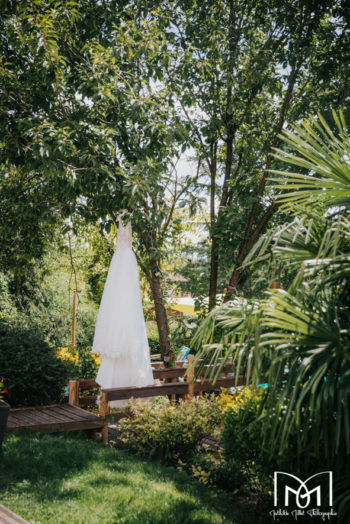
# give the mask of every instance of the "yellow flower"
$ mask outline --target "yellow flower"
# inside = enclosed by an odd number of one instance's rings
[[[96,364],[96,365],[100,366],[101,363],[100,354],[96,354],[92,353],[92,357],[94,361]]]
[[[57,357],[63,361],[75,363],[77,363],[79,359],[79,357],[77,353],[73,354],[71,348],[67,347],[62,347],[58,349],[56,353]]]

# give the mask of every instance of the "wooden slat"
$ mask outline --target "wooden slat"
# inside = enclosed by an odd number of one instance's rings
[[[128,399],[132,397],[139,398],[177,394],[183,395],[187,393],[188,389],[188,383],[184,382],[180,383],[171,383],[156,385],[134,387],[122,388],[111,388],[102,390],[107,394],[108,401],[117,400]],[[245,377],[239,377],[236,384],[236,377],[230,377],[219,378],[214,385],[208,381],[196,381],[194,392],[196,393],[200,391],[216,391],[222,387],[226,388],[233,387],[236,385],[244,385],[246,381]]]
[[[22,428],[35,426],[40,425],[45,425],[56,421],[50,417],[43,415],[36,410],[32,410],[32,412],[20,413],[16,413],[16,418],[14,421],[10,410],[8,421],[8,428],[11,429],[11,427],[17,428],[22,427]]]
[[[178,378],[184,376],[188,368],[182,367],[176,367],[174,368],[166,368],[153,370],[153,377],[156,379]],[[223,368],[221,372],[224,373],[233,372],[234,368],[232,364],[226,364]],[[213,366],[205,365],[200,373],[203,375],[207,372],[209,368]],[[198,365],[194,369],[196,374],[199,368]],[[220,368],[217,364],[216,369]]]
[[[58,406],[58,412],[60,412],[65,418],[67,420],[76,422],[74,421],[84,420],[90,414],[86,411],[82,410],[84,412],[75,412],[75,408],[78,406],[69,406],[67,410],[67,406]],[[85,416],[83,415],[86,414]]]
[[[165,368],[160,366],[164,366],[162,361],[160,362],[153,362],[151,366],[157,368],[153,370],[153,377],[156,379],[169,379],[183,377],[186,371],[186,367],[182,367],[184,363],[181,361],[177,361],[176,367],[172,368]],[[94,379],[79,380],[79,389],[83,390],[86,389],[98,388],[100,387]],[[232,363],[226,363],[222,371],[223,372],[232,372],[234,368]],[[212,366],[204,365],[202,372],[203,374]],[[198,371],[198,366],[196,366],[194,371]],[[80,398],[81,403],[82,398]],[[219,367],[219,364],[216,366]]]
[[[24,520],[24,519],[7,508],[0,504],[0,523],[3,524],[28,524],[28,522]]]
[[[160,378],[169,379],[183,377],[186,371],[186,368],[162,368],[164,369],[159,369],[153,370],[153,375],[154,379],[162,379]]]
[[[41,422],[45,424],[48,423],[57,423],[66,422],[68,418],[59,413],[55,412],[53,407],[52,407],[48,409],[39,409],[33,410],[32,417],[39,422]]]
[[[48,423],[40,423],[23,426],[18,426],[7,428],[11,431],[14,431],[25,428],[36,431],[49,433],[66,431],[70,431],[103,428],[104,422],[99,419],[95,420],[89,419],[84,420],[70,421],[58,423],[54,422]]]
[[[236,377],[227,377],[223,378],[219,378],[214,384],[210,382],[206,381],[199,381],[195,382],[194,387],[194,392],[197,393],[201,391],[205,392],[216,391],[223,387],[224,388],[230,388],[236,386]],[[246,381],[245,377],[239,377],[237,381],[237,385],[245,385]]]
[[[67,417],[67,412],[64,411],[53,407],[47,412],[43,415],[47,415],[51,421],[62,422],[70,421],[68,420],[72,419]],[[41,413],[40,409],[38,413]]]
[[[164,366],[164,365],[163,361],[158,362],[154,361],[156,362],[151,362],[151,364],[152,368],[156,369],[163,368]]]
[[[51,413],[52,408],[50,408],[50,410],[41,409],[37,409],[32,411],[29,417],[29,413],[27,413],[27,418],[34,420],[39,423],[48,423],[57,421],[58,422],[62,422],[62,420],[58,420],[54,417],[52,417],[52,411]]]
[[[17,413],[16,416],[17,421],[16,426],[17,427],[18,426],[25,427],[26,425],[30,425],[36,422],[34,418],[27,414],[22,413],[24,414]],[[9,421],[10,423],[12,418],[11,415],[11,409],[8,416],[8,427],[9,425]]]
[[[39,431],[50,432],[68,431],[73,430],[103,428],[104,422],[100,417],[75,406],[69,405],[54,405],[56,406],[43,407],[19,410],[21,409],[10,410],[8,422],[8,430],[13,431],[17,429],[26,428]]]
[[[100,388],[100,387],[94,379],[86,379],[82,380],[79,380],[79,389],[87,389],[96,388]]]
[[[44,408],[48,408],[52,407],[57,406],[57,404],[53,404],[51,405],[41,405],[26,407],[22,407],[12,408],[10,409],[11,413],[14,413],[18,411],[23,412],[39,408],[39,409]]]
[[[232,372],[234,371],[234,367],[232,363],[228,363],[224,365],[221,371],[221,373],[227,373]],[[204,375],[208,370],[213,368],[213,366],[208,365],[204,365],[202,370],[201,371],[201,375]],[[196,366],[195,368],[195,372],[198,371],[199,367],[200,366]],[[220,365],[221,364],[216,365],[216,369],[217,369],[221,366]]]
[[[11,425],[20,424],[21,422],[21,421],[20,417],[16,416],[10,411],[9,414],[7,423],[7,427],[9,427]]]
[[[57,405],[56,408],[65,412],[67,416],[71,417],[74,420],[80,420],[88,418],[93,419],[99,418],[98,417],[98,416],[92,413],[81,408],[75,406],[63,405]]]
[[[107,394],[108,401],[128,399],[132,397],[138,398],[142,398],[156,396],[161,396],[175,394],[185,394],[187,391],[187,383],[171,383],[167,384],[122,388],[117,388],[103,389],[102,391]]]

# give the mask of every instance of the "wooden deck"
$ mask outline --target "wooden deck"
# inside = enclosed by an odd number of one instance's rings
[[[83,430],[103,430],[104,422],[100,417],[76,406],[65,404],[57,405],[10,409],[7,425],[7,431],[13,431],[26,428],[32,430],[50,433],[66,431]]]
[[[22,518],[0,504],[0,523],[3,524],[29,524],[28,522],[23,519]]]

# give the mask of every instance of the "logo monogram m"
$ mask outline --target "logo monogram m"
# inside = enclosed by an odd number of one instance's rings
[[[308,489],[307,485],[314,479],[322,475],[328,476],[329,486],[329,506],[333,506],[333,494],[332,487],[333,475],[331,471],[320,472],[303,481],[296,476],[289,473],[278,471],[274,473],[274,505],[277,506],[278,492],[278,482],[281,476],[287,477],[294,480],[293,484],[299,486],[296,490],[285,483],[284,500],[284,505],[289,507],[289,495],[291,494],[295,495],[296,504],[298,508],[303,509],[309,506],[311,502],[311,496],[314,492],[316,495],[316,503],[319,508],[321,505],[321,485],[318,485],[312,489]]]

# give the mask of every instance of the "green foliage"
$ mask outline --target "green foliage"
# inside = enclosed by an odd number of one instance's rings
[[[57,354],[58,358],[67,366],[69,379],[73,380],[84,379],[95,379],[97,374],[100,363],[100,358],[96,355],[92,353],[91,348],[84,347],[79,344],[77,347],[70,346],[66,347],[62,347],[58,349]]]
[[[14,318],[16,314],[16,310],[15,306],[13,302],[13,298],[9,292],[8,283],[8,279],[6,275],[2,272],[0,272],[0,319],[7,318]]]
[[[318,2],[294,2],[292,15],[289,1],[279,0],[270,2],[246,0],[228,2],[224,0],[206,1],[201,3],[177,2],[175,14],[169,5],[165,8],[178,30],[166,25],[165,30],[174,48],[175,61],[171,59],[164,75],[170,91],[175,93],[191,126],[193,146],[200,163],[203,188],[211,195],[210,214],[205,220],[210,241],[210,251],[204,261],[201,256],[186,265],[185,271],[196,291],[196,297],[208,292],[209,264],[212,270],[210,277],[211,284],[217,283],[217,293],[223,293],[232,275],[234,287],[241,287],[250,276],[250,268],[241,269],[242,261],[254,242],[259,239],[266,227],[275,227],[279,221],[275,197],[278,192],[271,184],[267,175],[270,168],[280,169],[281,161],[272,154],[276,146],[286,148],[279,135],[284,127],[320,110],[328,111],[329,107],[337,108],[346,102],[349,96],[349,85],[346,65],[349,61],[349,10],[341,0]],[[339,67],[334,65],[334,51],[344,57],[344,61]],[[249,286],[244,288],[247,297],[251,295]]]
[[[26,296],[25,306],[20,313],[22,317],[26,317],[30,324],[35,324],[51,345],[58,347],[66,346],[71,342],[73,290],[77,287],[78,294],[77,299],[76,337],[77,343],[84,347],[92,346],[97,310],[97,306],[91,299],[84,265],[90,261],[91,253],[87,248],[82,235],[71,239],[71,252],[69,248],[69,240],[67,236],[59,238],[48,247],[43,258],[35,262],[35,283],[30,290],[30,294]]]
[[[79,357],[77,374],[76,379],[95,379],[99,368],[99,364],[96,358],[96,355],[93,355],[91,351],[91,347],[85,347],[79,345],[77,349]]]
[[[149,347],[151,351],[151,354],[160,354],[160,350],[159,337],[156,322],[152,320],[146,320],[146,328],[148,340]]]
[[[177,355],[182,345],[188,346],[193,336],[193,330],[188,321],[193,320],[193,318],[185,315],[183,319],[177,318],[171,318],[169,322],[170,336],[170,343],[175,356]],[[160,354],[160,349],[159,338],[155,322],[147,321],[146,323],[149,346],[151,350],[151,354]]]
[[[348,163],[350,148],[343,116],[334,114],[337,131],[333,135],[323,119],[310,121],[285,134],[287,140],[295,149],[293,164],[311,170],[304,174],[286,173],[285,184],[279,178],[279,185],[284,189],[281,199],[296,215],[295,220],[267,236],[249,260],[263,260],[268,248],[276,260],[296,269],[295,277],[286,290],[278,289],[268,291],[263,299],[244,301],[244,308],[240,308],[238,299],[219,308],[205,321],[197,334],[197,342],[205,345],[198,355],[212,360],[221,350],[226,358],[232,357],[236,365],[237,376],[245,368],[248,378],[258,385],[262,373],[269,386],[261,415],[261,439],[272,460],[281,459],[291,451],[295,454],[294,471],[315,472],[315,463],[336,471],[339,478],[348,472],[350,441],[348,353],[350,346],[349,317],[349,261],[350,245]],[[321,194],[321,208],[314,205]],[[257,421],[247,428],[259,427]],[[299,200],[304,206],[300,217],[300,211]],[[215,334],[219,329],[219,341],[215,340]],[[233,428],[232,438],[239,440]],[[259,441],[258,435],[253,435],[253,440]],[[306,220],[306,213],[314,217]],[[292,157],[285,155],[288,162]],[[238,415],[232,413],[233,420]]]
[[[210,453],[204,453],[201,449],[187,464],[183,464],[180,460],[180,465],[177,469],[184,469],[205,485],[214,486],[219,489],[232,493],[244,493],[246,487],[247,481],[246,475],[242,471],[239,465],[234,459],[224,460],[214,458]]]
[[[156,339],[148,337],[148,342],[150,350],[152,355],[155,354],[160,354],[161,350],[160,346],[159,339]]]
[[[349,165],[350,139],[343,112],[337,113],[334,109],[332,113],[334,122],[333,129],[322,115],[318,115],[318,121],[314,119],[306,120],[300,125],[295,125],[292,131],[284,131],[282,138],[293,150],[289,151],[276,150],[275,157],[289,164],[302,168],[303,173],[297,173],[272,170],[276,174],[283,175],[282,179],[276,180],[281,184],[277,186],[285,192],[279,198],[279,202],[310,207],[316,204],[323,206],[345,205],[348,210],[350,206],[350,169]],[[299,153],[298,157],[295,152]]]
[[[44,217],[71,217],[75,213],[89,223],[99,223],[102,232],[108,234],[119,209],[133,210],[132,223],[138,239],[135,245],[140,265],[150,281],[152,267],[168,256],[168,244],[176,238],[182,221],[174,215],[175,206],[196,183],[196,176],[173,177],[174,163],[180,154],[179,145],[186,147],[189,127],[183,124],[171,97],[161,81],[166,42],[159,26],[157,13],[152,11],[152,21],[148,16],[148,6],[141,7],[136,18],[133,6],[122,3],[95,4],[80,0],[64,7],[39,0],[28,9],[16,4],[8,6],[1,20],[0,42],[1,80],[8,94],[1,92],[0,107],[6,121],[1,138],[0,161],[4,168],[4,177],[14,188],[6,193],[6,206],[10,211],[14,201],[11,195],[21,195],[16,210],[18,216],[23,215],[28,223],[35,227],[28,211],[40,203],[39,225],[44,227]],[[90,277],[91,288],[97,296],[101,291],[101,278],[93,271]],[[162,340],[162,352],[168,352],[168,340]],[[165,310],[161,308],[161,320],[163,327],[166,323]],[[21,250],[21,237],[16,240],[16,249]],[[13,111],[18,114],[13,120]]]
[[[267,463],[268,450],[263,449],[261,438],[262,434],[260,423],[254,423],[259,415],[262,399],[261,395],[256,394],[249,392],[249,395],[244,394],[242,399],[235,402],[234,407],[230,407],[224,412],[223,425],[221,436],[221,442],[223,446],[224,457],[228,460],[234,459],[241,467],[250,462],[262,461],[260,463]],[[236,393],[240,396],[242,394]]]
[[[125,446],[142,456],[159,459],[166,463],[172,463],[181,460],[187,460],[195,453],[197,444],[221,422],[221,411],[218,399],[213,396],[208,398],[196,399],[190,402],[180,402],[177,406],[167,402],[157,403],[152,406],[149,402],[145,403],[138,401],[128,407],[133,418],[129,420],[125,419],[122,423],[122,436]]]
[[[213,482],[215,486],[223,490],[233,492],[237,492],[242,491],[246,482],[246,478],[239,465],[235,458],[231,458],[224,461],[219,462],[217,466],[212,472],[212,476]]]
[[[37,330],[6,321],[0,319],[0,374],[6,378],[6,383],[9,394],[8,401],[12,407],[43,405],[62,401],[63,389],[67,382],[67,371],[65,366],[56,356],[54,350],[43,338]]]
[[[271,455],[270,443],[266,438],[266,426],[270,426],[273,421],[273,415],[272,411],[266,412],[265,406],[267,391],[248,388],[242,391],[238,390],[233,399],[229,401],[224,412],[222,432],[220,438],[223,449],[224,460],[213,473],[213,478],[217,486],[225,489],[225,481],[228,489],[238,489],[241,481],[243,491],[266,493],[272,489],[272,473],[277,470],[289,471],[293,461],[295,471],[297,469],[303,473],[308,472],[308,467],[312,461],[312,449],[304,444],[301,451],[299,446],[302,437],[297,427],[289,434],[288,443],[284,448],[282,452]],[[313,462],[312,467],[316,467]],[[317,468],[321,467],[317,464]]]
[[[193,321],[193,317],[184,315],[183,319],[177,318],[171,319],[170,324],[170,339],[173,351],[177,354],[179,351],[181,346],[185,346],[190,347],[189,345],[192,339],[193,335],[193,330],[191,327],[190,321]]]

